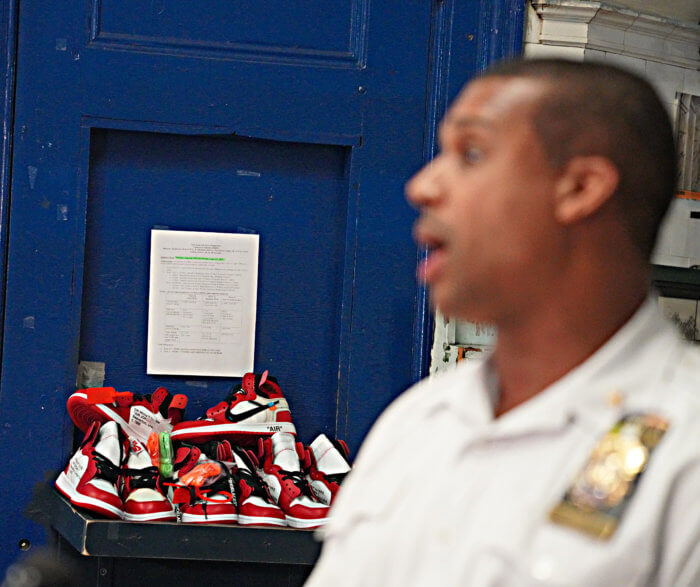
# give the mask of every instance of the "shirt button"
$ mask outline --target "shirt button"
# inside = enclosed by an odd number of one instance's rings
[[[531,568],[531,573],[533,578],[538,581],[547,581],[551,578],[553,570],[553,560],[549,557],[544,556],[537,559],[533,564]]]

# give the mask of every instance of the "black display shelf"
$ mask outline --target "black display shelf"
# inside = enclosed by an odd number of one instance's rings
[[[690,268],[684,268],[660,265],[652,265],[652,283],[656,290],[662,295],[668,297],[672,297],[696,299],[700,299],[700,269]]]
[[[74,508],[70,502],[52,488],[45,492],[42,500],[47,508],[49,525],[66,541],[84,556],[116,558],[167,559],[296,565],[313,565],[318,557],[321,544],[315,539],[313,531],[286,528],[244,527],[233,525],[214,524],[140,523],[96,518],[81,510]]]

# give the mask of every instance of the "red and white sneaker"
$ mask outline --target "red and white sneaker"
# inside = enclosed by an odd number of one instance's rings
[[[306,474],[306,478],[313,492],[320,502],[329,505],[333,502],[343,480],[351,468],[349,461],[349,451],[345,441],[330,439],[321,433],[304,451],[303,467]]]
[[[237,522],[238,518],[236,507],[233,502],[234,496],[231,485],[228,480],[227,476],[222,476],[216,481],[205,487],[198,488],[193,486],[189,486],[189,502],[180,506],[182,523],[210,523],[233,524]]]
[[[198,446],[204,453],[227,468],[229,473],[233,489],[233,495],[238,514],[238,523],[242,525],[287,526],[284,512],[275,504],[265,484],[257,473],[258,462],[254,454],[238,446],[232,446],[228,440],[219,441],[213,440]]]
[[[122,473],[123,519],[131,521],[176,521],[175,511],[165,495],[165,490],[162,477],[157,467],[153,464],[146,448],[135,439],[130,439],[129,444],[129,455]]]
[[[68,398],[67,407],[72,420],[79,429],[86,431],[93,422],[115,421],[130,438],[134,438],[145,445],[151,432],[170,432],[173,426],[182,420],[188,397],[182,394],[172,395],[163,387],[157,388],[153,394],[140,395],[129,392],[118,392],[112,387],[79,389]]]
[[[123,513],[123,504],[117,488],[122,462],[126,451],[125,438],[115,422],[100,423],[96,422],[90,426],[80,447],[70,460],[64,471],[59,475],[55,483],[58,491],[68,498],[74,505],[111,518],[121,518]]]
[[[233,447],[234,462],[231,468],[231,475],[233,479],[238,511],[238,523],[242,525],[287,526],[286,515],[273,500],[266,485],[257,473],[258,462],[253,453],[239,447]]]
[[[177,450],[174,466],[176,483],[168,484],[172,487],[171,500],[177,508],[177,518],[184,523],[235,523],[238,518],[235,502],[235,493],[228,469],[224,464],[211,460],[197,447],[183,445]]]
[[[181,422],[174,427],[170,437],[175,441],[202,443],[212,440],[230,439],[239,441],[252,436],[269,436],[280,431],[295,434],[296,430],[292,422],[289,407],[275,378],[267,376],[266,372],[262,374],[246,373],[240,385],[235,386],[226,399],[208,410],[205,417],[193,421]]]
[[[260,440],[259,445],[260,460],[262,465],[261,476],[267,485],[271,495],[275,501],[284,512],[288,525],[297,528],[315,528],[326,523],[329,506],[320,503],[312,493],[301,469],[295,438],[291,433],[279,432],[270,437]]]

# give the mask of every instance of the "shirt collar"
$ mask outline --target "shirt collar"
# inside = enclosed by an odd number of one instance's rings
[[[510,436],[536,431],[556,430],[577,419],[595,427],[610,427],[625,411],[626,399],[658,383],[664,366],[669,364],[672,354],[680,341],[675,331],[660,315],[655,296],[650,295],[628,321],[603,345],[582,363],[532,398],[497,419],[493,417],[495,403],[494,392],[497,388],[496,377],[488,358],[478,368],[479,384],[475,393],[464,394],[479,402],[479,409],[494,436]]]

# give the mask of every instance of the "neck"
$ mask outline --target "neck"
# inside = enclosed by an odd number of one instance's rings
[[[497,323],[498,338],[492,359],[500,387],[500,398],[494,414],[499,416],[533,397],[587,359],[624,325],[644,301],[648,290],[648,277],[646,267],[641,265],[637,270],[629,269],[592,279],[563,281],[560,287],[552,287],[543,303],[530,305],[527,312],[521,312],[514,317]]]

